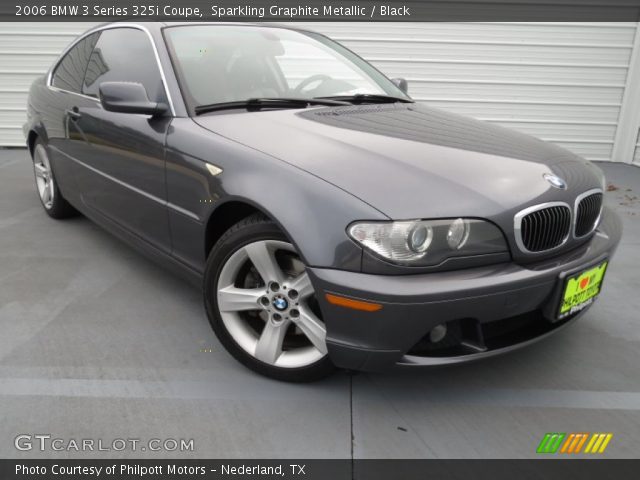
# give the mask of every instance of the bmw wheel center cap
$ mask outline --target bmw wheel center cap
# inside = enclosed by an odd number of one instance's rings
[[[273,301],[273,305],[276,310],[282,311],[286,310],[288,307],[288,303],[286,299],[282,297],[276,297]]]

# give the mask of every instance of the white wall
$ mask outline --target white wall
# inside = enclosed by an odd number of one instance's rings
[[[0,146],[25,145],[21,127],[26,118],[25,111],[29,86],[35,77],[46,72],[62,50],[81,32],[89,28],[94,23],[80,23],[0,22]]]
[[[462,24],[438,23],[312,23],[303,25],[326,34],[343,43],[370,61],[390,77],[401,76],[409,79],[411,96],[436,106],[505,125],[559,144],[593,160],[611,160],[616,139],[635,134],[640,126],[623,114],[627,124],[619,125],[624,101],[632,101],[635,95],[626,95],[632,59],[640,54],[636,39],[638,28],[636,23],[562,23],[494,24],[484,23]],[[76,23],[0,23],[0,145],[23,145],[21,129],[28,87],[34,76],[45,71],[57,54],[78,33],[92,25]],[[616,149],[616,160],[632,161],[634,144],[627,153]],[[624,135],[616,134],[618,128],[630,130]],[[640,152],[635,152],[637,162]]]
[[[550,24],[546,23],[458,24],[431,23],[413,24],[362,24],[350,25],[336,24],[315,24],[316,28],[361,54],[390,76],[403,76],[409,79],[411,96],[436,106],[508,126],[556,143],[592,160],[611,160],[631,59],[640,54],[633,49],[638,26],[633,23]],[[634,133],[638,126],[629,125]]]

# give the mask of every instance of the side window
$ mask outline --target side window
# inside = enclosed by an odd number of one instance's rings
[[[116,28],[103,31],[91,55],[82,88],[82,94],[97,97],[99,92],[99,85],[103,82],[114,81],[135,82],[140,83],[144,86],[151,101],[166,102],[166,97],[159,69],[151,42],[147,35],[141,30],[129,28]]]
[[[52,86],[68,91],[76,93],[81,93],[82,89],[82,84],[89,61],[91,53],[99,37],[99,33],[95,33],[86,37],[75,45],[64,57],[58,64],[53,75]]]

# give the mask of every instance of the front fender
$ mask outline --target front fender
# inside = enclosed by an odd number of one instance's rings
[[[169,203],[187,211],[205,225],[211,215],[226,203],[232,201],[242,201],[256,207],[278,223],[297,248],[306,265],[355,271],[360,271],[362,251],[346,234],[346,227],[355,220],[363,219],[382,220],[389,219],[385,215],[349,193],[292,165],[204,129],[190,119],[174,119],[167,139],[167,179]],[[206,164],[212,164],[223,171],[215,176],[209,171]]]

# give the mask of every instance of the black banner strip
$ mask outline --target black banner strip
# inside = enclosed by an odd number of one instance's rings
[[[619,480],[636,479],[640,466],[640,460],[556,459],[546,458],[538,460],[375,460],[309,460],[297,459],[275,460],[62,460],[0,460],[0,479],[5,480],[24,479],[33,480],[102,479],[119,480],[130,479],[153,480],[232,479],[295,480],[391,480],[507,480],[520,479],[533,480],[578,479]]]
[[[502,22],[514,21],[523,22],[637,22],[640,18],[640,0],[437,0],[377,1],[367,0],[353,1],[273,0],[69,0],[64,1],[46,0],[0,0],[0,21],[81,21],[86,22],[127,21],[255,22],[319,21],[468,22],[479,22],[483,21]]]

